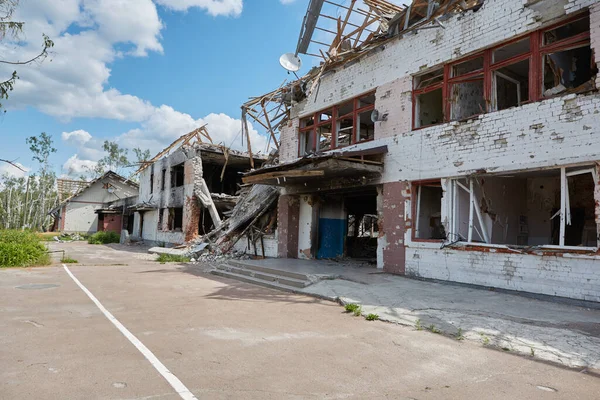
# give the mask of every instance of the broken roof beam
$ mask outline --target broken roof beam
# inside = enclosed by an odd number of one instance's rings
[[[181,136],[174,141],[168,146],[151,159],[144,163],[137,171],[132,174],[132,177],[140,173],[155,162],[159,160],[163,157],[167,155],[174,147],[181,143],[181,146],[185,145],[190,143],[192,139],[196,138],[197,142],[204,143],[202,137],[207,138],[212,145],[212,140],[209,135],[205,125],[204,125],[186,134]]]

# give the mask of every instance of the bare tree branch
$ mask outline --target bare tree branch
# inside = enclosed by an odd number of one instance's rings
[[[27,171],[17,164],[15,162],[3,159],[0,159],[0,162],[4,162],[9,164],[13,166],[23,172],[27,172]]]

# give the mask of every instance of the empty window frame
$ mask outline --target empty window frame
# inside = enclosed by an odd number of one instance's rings
[[[169,216],[168,223],[170,231],[182,231],[183,223],[183,207],[177,207],[175,208],[169,208]]]
[[[165,209],[163,208],[159,208],[158,211],[158,229],[159,231],[163,231],[164,229],[164,217]]]
[[[465,241],[473,243],[481,243],[525,246],[593,248],[597,247],[598,228],[595,219],[595,206],[594,193],[598,179],[596,169],[591,167],[577,167],[512,174],[504,176],[491,176],[450,180],[449,188],[451,201],[449,209],[449,241]]]
[[[442,224],[441,211],[443,192],[441,183],[438,179],[437,181],[433,181],[413,183],[412,192],[415,198],[412,204],[412,210],[414,227],[412,236],[413,240],[434,240],[438,241],[446,238],[445,230]]]
[[[162,169],[161,180],[161,190],[165,190],[166,180],[166,169]]]
[[[598,70],[593,58],[590,46],[589,13],[585,12],[543,29],[534,32],[461,60],[448,64],[442,68],[415,77],[413,81],[413,129],[453,120],[463,120],[485,112],[501,110],[561,94],[587,91],[593,88],[593,83]]]
[[[184,163],[182,163],[171,167],[171,186],[172,188],[184,186]]]
[[[371,115],[374,109],[375,93],[373,92],[358,97],[329,109],[323,110],[309,116],[300,119],[298,152],[300,157],[315,152],[321,152],[361,142],[369,141],[374,139],[374,123],[371,119]]]
[[[149,179],[150,187],[150,194],[152,194],[154,190],[154,174],[153,171],[150,175],[150,181]]]
[[[415,129],[440,123],[444,121],[444,105],[443,96],[444,74],[444,68],[440,68],[414,78],[413,104],[415,117],[414,124]]]

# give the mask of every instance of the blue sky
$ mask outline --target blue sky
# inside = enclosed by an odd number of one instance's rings
[[[153,154],[178,137],[205,122],[215,141],[239,147],[239,138],[232,142],[239,131],[240,106],[248,97],[263,94],[275,88],[289,77],[277,61],[282,53],[294,51],[308,0],[253,0],[131,0],[119,9],[113,0],[60,0],[22,0],[16,17],[26,22],[24,43],[0,45],[0,54],[18,58],[34,53],[41,43],[41,32],[49,34],[56,43],[52,56],[42,63],[17,69],[21,77],[6,105],[8,110],[0,119],[0,136],[4,145],[0,157],[17,161],[26,167],[35,167],[24,139],[44,131],[52,135],[59,151],[51,159],[57,173],[78,176],[102,156],[101,145],[104,140],[116,140],[124,147],[150,148]],[[258,131],[253,131],[253,142],[264,149],[265,142]],[[17,172],[1,164],[0,172]],[[4,67],[0,72],[1,77],[11,72]],[[308,66],[312,60],[304,60]]]

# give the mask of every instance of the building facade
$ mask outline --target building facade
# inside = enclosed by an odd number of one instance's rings
[[[138,193],[138,184],[110,171],[90,182],[49,212],[56,218],[55,225],[59,231],[69,233],[94,233],[100,231],[113,231],[119,233],[130,224],[127,208],[127,203],[134,203]]]
[[[290,120],[280,129],[280,166],[250,174],[256,182],[281,185],[278,218],[278,257],[307,258],[355,257],[375,259],[379,269],[393,273],[600,302],[600,256],[598,252],[598,225],[600,221],[600,103],[598,65],[600,61],[600,2],[588,0],[487,0],[474,9],[453,15],[434,29],[417,29],[396,36],[351,62],[325,71],[319,78],[318,89],[310,91],[307,98],[291,106]]]
[[[206,143],[185,143],[186,136],[182,136],[182,145],[173,149],[144,166],[139,175],[140,189],[138,203],[132,208],[135,212],[133,228],[133,238],[149,244],[169,246],[179,245],[189,242],[197,236],[206,234],[220,225],[226,214],[233,209],[238,199],[239,186],[241,182],[241,173],[248,171],[250,164],[248,156],[243,153]],[[263,159],[256,156],[254,162],[261,163]]]

